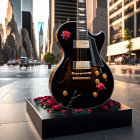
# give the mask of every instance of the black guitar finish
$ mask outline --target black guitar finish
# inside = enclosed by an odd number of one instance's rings
[[[88,70],[84,70],[83,72],[91,72],[91,76],[90,74],[91,79],[89,80],[73,80],[72,72],[76,72],[73,66],[73,61],[77,60],[76,59],[76,53],[78,49],[74,49],[74,40],[76,40],[76,27],[77,22],[67,22],[60,27],[57,32],[57,42],[60,48],[62,49],[63,53],[63,58],[61,62],[57,65],[55,69],[52,73],[50,77],[50,90],[53,96],[56,100],[58,103],[62,103],[63,106],[67,108],[95,108],[100,106],[107,102],[112,94],[114,86],[114,80],[111,72],[109,68],[104,61],[100,58],[99,54],[101,49],[104,42],[105,37],[103,32],[100,32],[100,33],[96,35],[92,35],[88,32],[88,38],[91,43],[90,46],[92,49],[83,49],[82,54],[87,53],[85,60],[91,62],[91,67],[90,71]],[[99,92],[97,97],[93,97],[93,92],[98,92],[98,90],[96,87],[97,84],[95,82],[96,79],[99,79],[101,83],[105,84],[105,89]],[[96,54],[93,56],[97,56],[97,58],[101,59],[102,65],[102,66],[94,65],[92,62],[92,54]],[[66,40],[62,37],[62,33],[63,31],[67,31],[71,33],[71,36]],[[107,79],[102,79],[102,74],[106,74],[107,75]],[[99,71],[101,75],[97,76],[95,75],[95,71]],[[64,97],[64,92],[65,90],[67,94]],[[78,96],[76,95],[80,95],[76,98],[72,98]],[[91,50],[95,51],[91,53]],[[71,100],[71,105],[69,105],[69,104]],[[96,62],[96,57],[95,60]],[[98,64],[98,59],[97,62]]]

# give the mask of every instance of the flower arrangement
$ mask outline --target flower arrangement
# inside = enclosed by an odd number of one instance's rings
[[[36,104],[41,106],[43,109],[52,114],[59,115],[65,115],[70,112],[71,112],[72,115],[85,115],[90,114],[94,111],[96,110],[103,111],[113,111],[118,109],[119,107],[120,109],[121,104],[118,102],[114,100],[112,100],[110,99],[107,103],[100,107],[96,109],[74,109],[72,110],[63,108],[62,104],[57,104],[55,100],[52,96],[44,96],[46,97],[41,97],[35,98],[33,99]]]

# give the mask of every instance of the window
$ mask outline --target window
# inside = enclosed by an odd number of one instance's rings
[[[109,4],[110,6],[117,2],[119,0],[110,0]]]
[[[126,5],[132,1],[134,0],[124,0],[124,5]]]
[[[136,2],[136,5],[137,9],[140,8],[140,0]]]
[[[137,36],[140,36],[140,12],[139,12],[135,15],[137,15]]]
[[[134,5],[131,6],[124,10],[124,15],[130,14],[130,13],[134,12]]]
[[[128,18],[124,21],[125,24],[125,28],[128,28],[130,32],[132,37],[134,37],[134,15]]]
[[[110,19],[110,24],[115,21],[122,17],[122,13],[120,13],[114,17]]]
[[[118,43],[118,42],[122,41],[122,22],[119,23],[115,25],[110,27],[110,44]]]
[[[122,3],[123,2],[119,3],[116,7],[111,10],[110,10],[109,14],[111,15],[117,11],[122,8]]]

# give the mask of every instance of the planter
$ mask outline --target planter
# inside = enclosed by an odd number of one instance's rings
[[[48,64],[48,69],[51,69],[52,64]]]

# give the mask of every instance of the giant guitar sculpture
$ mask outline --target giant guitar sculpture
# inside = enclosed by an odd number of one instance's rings
[[[56,32],[56,41],[62,52],[62,56],[61,60],[58,64],[53,70],[50,76],[49,81],[49,88],[51,93],[57,102],[62,104],[66,108],[74,109],[81,108],[95,108],[100,106],[107,102],[112,94],[114,86],[114,80],[111,72],[109,68],[100,56],[100,51],[104,42],[105,36],[103,32],[98,33],[100,34],[94,35],[90,34],[87,30],[86,2],[86,0],[77,0],[77,21],[64,23]]]

